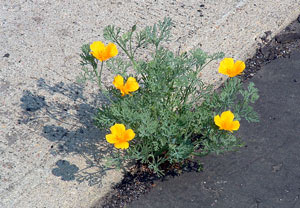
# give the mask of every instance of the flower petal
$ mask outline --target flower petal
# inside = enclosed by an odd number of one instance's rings
[[[90,46],[90,50],[96,53],[99,51],[104,51],[105,49],[105,45],[100,41],[97,41],[93,42]]]
[[[235,72],[235,76],[240,74],[245,68],[246,67],[244,62],[239,60],[235,62],[234,66],[234,70],[233,71]]]
[[[115,56],[119,53],[118,52],[116,45],[114,43],[110,43],[107,45],[107,49],[106,47],[109,57],[110,58]]]
[[[234,118],[234,114],[230,111],[226,111],[221,114],[221,119],[225,122],[232,122]]]
[[[101,61],[105,61],[112,57],[117,55],[118,53],[118,51],[116,45],[112,43],[110,43],[106,46],[100,41],[94,41],[90,46],[91,54],[96,58]]]
[[[124,96],[126,92],[122,89],[124,88],[120,89],[122,96]]]
[[[129,129],[125,131],[124,136],[124,141],[128,141],[132,140],[135,136],[135,134],[133,130],[131,129]]]
[[[240,125],[239,121],[233,121],[232,124],[232,130],[238,130],[240,126]]]
[[[124,79],[121,75],[117,75],[114,79],[113,84],[117,89],[121,90],[123,87],[124,83]]]
[[[129,92],[133,92],[139,89],[139,85],[134,77],[129,77],[124,87],[125,89],[125,91]]]
[[[120,143],[116,143],[114,144],[115,148],[122,149],[127,149],[129,147],[129,143],[127,142],[118,142]]]
[[[116,135],[112,134],[108,134],[104,137],[106,137],[107,142],[113,144],[117,142],[118,142]]]
[[[234,64],[234,60],[231,58],[225,58],[220,62],[219,69],[219,73],[227,75],[229,75],[228,72],[229,70],[233,68]]]
[[[214,121],[217,126],[221,127],[222,125],[222,121],[219,115],[218,115],[214,117]]]
[[[222,130],[226,130],[232,132],[234,130],[238,130],[240,126],[240,125],[239,121],[233,121],[234,117],[234,114],[230,111],[226,111],[222,113],[221,116],[218,116],[218,115],[214,117],[214,121],[216,125],[220,127],[219,129]]]
[[[91,53],[95,58],[101,61],[103,61],[103,53],[105,50],[105,45],[100,41],[96,41],[94,42],[90,45]]]
[[[116,124],[110,128],[111,132],[113,135],[118,135],[116,136],[122,135],[125,131],[125,126],[122,124]]]

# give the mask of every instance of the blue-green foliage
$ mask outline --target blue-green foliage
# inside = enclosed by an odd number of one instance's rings
[[[223,57],[224,53],[218,53],[210,56],[199,49],[177,55],[161,46],[161,42],[169,40],[172,23],[171,19],[166,18],[161,23],[137,32],[135,25],[128,32],[122,33],[122,29],[111,26],[106,27],[104,31],[105,39],[112,41],[118,45],[128,57],[128,61],[117,57],[106,62],[106,66],[114,75],[121,74],[125,80],[130,76],[135,76],[140,86],[139,90],[123,97],[120,92],[112,86],[107,86],[103,93],[109,98],[110,102],[102,105],[95,119],[96,125],[102,129],[108,131],[110,127],[117,123],[121,123],[135,132],[136,136],[130,143],[130,147],[124,151],[117,152],[116,157],[124,159],[138,160],[146,164],[158,174],[163,174],[160,165],[167,162],[170,164],[182,162],[194,155],[203,155],[213,152],[218,153],[234,149],[241,145],[241,141],[228,131],[221,131],[214,123],[214,116],[230,109],[238,120],[244,118],[249,121],[258,121],[258,117],[249,104],[255,102],[258,98],[257,90],[252,82],[245,90],[239,78],[232,78],[226,81],[223,87],[216,91],[213,90],[212,86],[204,85],[199,77],[199,73],[207,63]],[[95,69],[97,65],[95,59],[90,56],[88,47],[84,45],[82,56],[85,75],[91,75],[94,71],[89,71],[85,66],[89,64]],[[149,60],[138,60],[134,57],[137,51],[146,47],[154,49]],[[134,75],[130,75],[127,71],[130,68],[134,70]]]

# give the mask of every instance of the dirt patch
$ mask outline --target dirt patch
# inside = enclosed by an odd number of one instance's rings
[[[273,38],[270,40],[271,35],[272,35],[270,31],[266,31],[264,36],[260,38],[262,42],[256,50],[256,52],[254,56],[246,61],[246,68],[243,76],[243,80],[246,80],[254,76],[258,70],[260,70],[262,65],[267,64],[271,61],[280,58],[285,58],[289,57],[292,51],[300,46],[300,15],[299,17]]]
[[[138,163],[125,174],[123,180],[119,183],[114,186],[112,191],[97,204],[91,208],[114,208],[125,207],[126,205],[134,200],[137,200],[140,196],[149,192],[151,188],[156,186],[156,181],[162,181],[166,180],[171,177],[175,177],[185,172],[193,172],[201,170],[201,166],[196,162],[187,160],[181,165],[174,165],[165,170],[165,177],[159,177],[148,168],[142,164]]]

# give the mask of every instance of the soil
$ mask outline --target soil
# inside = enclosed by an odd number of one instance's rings
[[[291,52],[299,46],[300,42],[300,14],[299,17],[278,34],[274,38],[270,39],[271,33],[270,31],[266,31],[264,36],[261,39],[261,43],[259,44],[255,54],[252,58],[246,60],[246,68],[242,77],[244,81],[254,76],[258,70],[260,70],[262,65],[268,64],[271,61],[282,57],[286,58],[290,56]]]
[[[175,177],[185,172],[198,171],[202,168],[196,162],[190,161],[186,161],[184,165],[180,168],[176,166],[169,168],[165,176],[159,179],[151,170],[140,164],[136,164],[130,171],[126,173],[122,181],[114,186],[112,191],[96,205],[92,208],[119,208],[124,207],[131,202],[139,198],[140,196],[149,192],[151,188],[156,186],[156,182],[165,180],[171,177]],[[273,38],[269,38],[273,35],[268,31],[266,31],[264,36],[260,38],[261,42],[258,47],[254,56],[246,61],[246,68],[242,77],[243,81],[251,78],[260,70],[263,65],[267,64],[271,61],[283,57],[289,57],[292,51],[298,47],[299,49],[300,41],[300,15],[298,18]]]
[[[114,186],[112,191],[107,196],[102,199],[100,203],[91,208],[117,208],[125,207],[129,203],[134,200],[138,199],[141,195],[145,194],[150,191],[151,188],[156,186],[155,182],[160,180],[161,181],[165,180],[170,177],[175,177],[185,172],[193,172],[201,170],[201,166],[197,162],[191,161],[187,161],[180,166],[176,165],[169,167],[165,171],[165,177],[159,177],[148,168],[144,165],[138,163],[132,168],[127,172],[125,174],[122,181]]]

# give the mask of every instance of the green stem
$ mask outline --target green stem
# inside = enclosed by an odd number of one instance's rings
[[[200,67],[200,70],[199,69],[199,68],[197,68],[197,72],[199,70],[200,72],[203,68],[204,68],[215,59],[210,59],[209,61]]]
[[[119,47],[123,50],[130,60],[131,61],[134,68],[135,70],[137,66],[137,65],[133,58],[128,52],[128,50],[124,47],[123,46],[118,40],[115,36],[112,36],[113,39]]]
[[[169,101],[171,106],[172,101],[171,103],[170,100],[171,102],[172,97],[171,99],[172,93],[168,93],[167,97],[166,104],[169,105]],[[170,87],[170,89],[174,89],[173,88],[174,84],[174,80],[172,80]],[[170,91],[171,91],[172,90],[170,90]]]
[[[181,107],[183,107],[187,100],[189,93],[190,95],[190,90],[192,86],[194,83],[195,79],[193,80],[192,80],[190,84],[186,89],[184,93],[184,95],[183,102]]]
[[[102,87],[101,84],[102,80],[101,82],[102,73],[104,62],[103,61],[101,62],[100,73],[98,77],[98,85],[101,91],[102,91]]]
[[[132,32],[130,36],[129,46],[130,56],[133,57],[132,46]]]
[[[100,88],[99,78],[97,70],[97,67],[95,66],[93,66],[93,70],[95,75],[97,78],[97,83]]]
[[[184,93],[184,97],[183,101],[182,106],[185,104],[188,97],[188,96],[190,89],[192,86],[195,80],[192,80],[192,81],[188,87],[186,89]],[[196,76],[198,76],[199,70],[200,72],[203,68],[211,62],[214,60],[212,59],[210,60],[205,64],[201,67],[200,66],[200,71],[199,68],[197,68],[195,72],[196,72]]]

